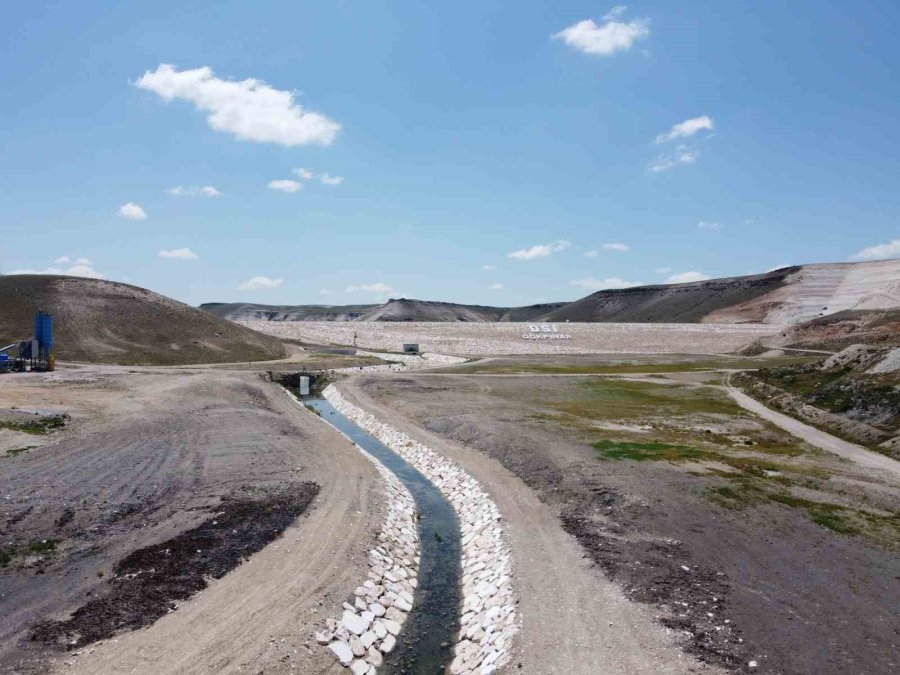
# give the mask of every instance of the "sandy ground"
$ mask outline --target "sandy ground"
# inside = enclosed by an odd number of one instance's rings
[[[764,503],[743,511],[719,507],[704,496],[705,487],[722,483],[667,462],[599,462],[585,435],[537,419],[545,410],[539,399],[565,400],[578,378],[462,376],[408,373],[391,376],[359,376],[340,386],[366,408],[464,466],[490,490],[507,521],[524,621],[517,661],[527,673],[667,672],[666,668],[688,670],[698,666],[694,657],[681,655],[673,643],[676,638],[691,652],[739,672],[780,673],[895,673],[900,566],[897,554],[859,538],[839,535],[812,522],[802,510]],[[814,454],[803,460],[846,471],[841,483],[874,504],[897,505],[897,487],[883,485],[865,471],[834,457]],[[730,641],[716,643],[717,631],[731,631]],[[669,633],[653,619],[675,629]],[[683,631],[694,633],[693,643]]]
[[[654,613],[651,608],[628,602],[618,587],[587,561],[576,540],[562,529],[553,510],[541,502],[523,482],[497,462],[474,450],[423,429],[369,395],[356,379],[340,382],[340,390],[352,401],[424,443],[434,450],[458,462],[487,488],[503,514],[514,561],[514,576],[523,626],[516,640],[516,652],[507,671],[539,675],[548,674],[594,675],[598,673],[661,674],[722,672],[696,660],[679,649],[673,635],[654,622]]]
[[[326,616],[334,616],[365,573],[365,552],[382,513],[379,480],[373,467],[353,446],[256,374],[215,370],[85,367],[52,373],[0,376],[0,408],[31,406],[70,414],[68,427],[42,439],[48,444],[13,457],[0,457],[1,541],[22,544],[51,537],[60,541],[53,555],[19,557],[0,571],[0,672],[42,672],[53,670],[88,673],[335,672],[335,662],[318,648],[310,653],[312,629]],[[39,618],[62,618],[102,590],[113,564],[135,548],[164,541],[204,520],[221,497],[237,489],[266,488],[297,480],[316,482],[321,490],[307,511],[274,542],[153,625],[88,647],[77,656],[24,640],[28,628]]]
[[[660,353],[713,354],[733,352],[761,338],[779,333],[781,326],[753,324],[660,324],[622,323],[553,323],[557,331],[532,333],[527,323],[491,323],[361,322],[249,321],[240,323],[258,331],[289,339],[345,345],[357,344],[361,348],[400,351],[404,343],[419,343],[421,351],[469,356],[509,354],[564,354],[625,352],[634,353]],[[568,335],[572,339],[549,339],[553,335]],[[534,340],[535,335],[548,338]]]

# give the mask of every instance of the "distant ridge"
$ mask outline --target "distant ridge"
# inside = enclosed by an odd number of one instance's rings
[[[518,321],[533,320],[562,307],[567,303],[553,303],[511,308],[461,304],[400,298],[392,299],[381,305],[348,305],[344,306],[316,305],[282,306],[241,303],[208,303],[200,305],[201,309],[222,318],[234,321],[261,320],[282,321],[360,321],[481,322]]]
[[[870,262],[814,264],[791,266],[760,274],[714,279],[688,283],[601,290],[574,302],[561,302],[510,308],[393,298],[384,304],[337,306],[304,305],[298,306],[271,306],[246,303],[208,303],[199,307],[221,318],[235,321],[258,320],[289,321],[394,321],[531,322],[751,323],[794,324],[846,310],[878,310],[900,308],[900,259]]]

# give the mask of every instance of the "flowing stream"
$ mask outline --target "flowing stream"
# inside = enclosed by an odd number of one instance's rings
[[[386,659],[378,673],[420,675],[440,675],[451,661],[455,634],[459,629],[461,562],[460,526],[454,508],[431,482],[402,458],[348,419],[324,399],[304,399],[304,404],[312,409],[394,473],[413,495],[419,516],[420,561],[413,608],[398,638],[398,646]]]

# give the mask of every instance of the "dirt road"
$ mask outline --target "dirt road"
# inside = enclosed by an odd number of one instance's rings
[[[900,462],[856,444],[843,440],[782,413],[773,410],[732,386],[727,386],[726,389],[733,400],[743,408],[771,422],[780,428],[817,447],[840,456],[866,468],[884,472],[891,476],[895,481],[900,479]]]
[[[316,649],[310,654],[312,628],[322,617],[336,614],[364,572],[369,533],[381,519],[380,482],[372,466],[351,445],[289,399],[281,390],[251,373],[143,368],[85,367],[45,375],[33,374],[0,377],[0,407],[29,406],[69,413],[71,422],[46,445],[0,461],[0,495],[3,501],[2,542],[15,542],[17,553],[0,572],[0,672],[41,672],[58,667],[66,672],[102,673],[285,672],[318,673],[334,670],[334,661]],[[252,495],[297,481],[314,481],[320,490],[305,514],[265,549],[151,626],[85,647],[78,656],[27,639],[29,629],[38,619],[59,619],[105,591],[114,563],[137,548],[165,541],[209,518],[223,497],[239,492]],[[51,551],[28,552],[30,542],[54,541]]]

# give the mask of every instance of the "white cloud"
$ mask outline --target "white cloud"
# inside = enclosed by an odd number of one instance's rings
[[[656,136],[655,143],[664,143],[676,139],[690,137],[702,130],[713,130],[714,126],[713,120],[708,116],[704,115],[699,117],[689,119],[677,124],[673,125],[669,132]]]
[[[330,185],[334,186],[339,185],[346,179],[340,176],[332,176],[326,173],[322,173],[319,177],[321,183],[326,185]]]
[[[268,183],[268,188],[288,193],[295,193],[303,187],[299,182],[287,179],[281,180],[273,180]]]
[[[699,156],[699,152],[683,145],[677,147],[674,153],[666,155],[662,155],[648,166],[649,170],[653,172],[659,172],[666,171],[680,165],[686,165],[694,164]]]
[[[702,281],[710,279],[711,277],[702,273],[694,271],[691,271],[672,275],[667,279],[667,283],[672,284],[688,283]]]
[[[608,289],[619,289],[633,287],[642,285],[642,282],[637,282],[627,281],[617,277],[613,277],[602,279],[598,279],[591,276],[571,281],[570,284],[589,291],[594,291]]]
[[[327,173],[317,173],[309,169],[300,167],[294,169],[291,171],[302,180],[307,181],[317,179],[324,185],[337,186],[344,182],[344,177],[338,176],[333,176]]]
[[[55,259],[54,262],[56,264],[70,264],[81,266],[92,266],[93,264],[91,260],[87,258],[83,257],[78,258],[74,260],[67,255],[63,255]]]
[[[238,290],[255,290],[280,288],[283,284],[283,279],[279,278],[275,279],[264,276],[256,276],[242,283],[238,286]]]
[[[214,197],[221,196],[222,193],[213,186],[193,186],[187,187],[179,185],[168,189],[167,192],[174,196],[199,196]]]
[[[491,291],[492,290],[504,290],[505,286],[501,283],[495,283],[490,286]]]
[[[123,205],[119,208],[119,213],[122,217],[133,220],[143,220],[147,218],[147,214],[141,206],[132,202],[130,202]]]
[[[10,275],[26,274],[43,275],[58,275],[73,276],[97,279],[102,279],[106,278],[104,274],[93,268],[89,260],[82,258],[75,261],[75,264],[65,268],[51,266],[41,270],[33,269],[19,269],[9,272]],[[67,255],[57,258],[55,262],[62,264],[71,262]]]
[[[320,289],[318,294],[325,295],[332,295],[334,292],[332,290],[326,289]]]
[[[487,265],[483,265],[482,268],[485,271],[492,271],[496,270],[496,266],[488,264]]]
[[[630,247],[628,245],[621,243],[605,243],[600,247],[605,250],[624,252],[630,251]]]
[[[158,256],[161,258],[181,260],[198,260],[199,256],[189,248],[179,248],[177,249],[163,249],[158,252]]]
[[[565,250],[571,246],[570,242],[565,240],[558,240],[545,245],[535,245],[530,248],[509,252],[508,257],[520,260],[529,260],[546,257],[554,253]]]
[[[626,6],[616,6],[603,17],[603,22],[600,26],[590,19],[583,20],[551,35],[551,39],[561,39],[570,47],[591,55],[608,56],[621,51],[628,51],[636,41],[649,35],[649,21],[645,19],[638,19],[628,22],[619,21],[626,9]]]
[[[231,134],[240,140],[279,144],[288,147],[311,144],[329,145],[333,141],[341,126],[319,113],[307,111],[295,102],[293,92],[278,90],[259,80],[251,79],[236,81],[217,78],[209,67],[178,71],[172,64],[160,64],[155,71],[148,71],[135,82],[137,87],[154,92],[167,102],[177,99],[189,101],[199,110],[208,113],[207,122],[212,129]]]
[[[658,267],[660,268],[656,268],[655,272],[658,274],[663,274],[671,272],[671,268],[669,267]]]
[[[866,248],[851,256],[851,260],[874,260],[887,259],[896,257],[900,257],[900,239],[895,239],[887,243],[872,246]]]
[[[585,252],[584,255],[586,257],[593,258],[597,257],[599,253],[597,250],[593,249]]]
[[[377,282],[372,284],[366,284],[350,286],[344,291],[347,293],[359,292],[361,291],[378,295],[386,295],[395,293],[395,289],[389,285],[382,282]]]
[[[717,222],[701,221],[697,225],[697,229],[706,230],[717,231],[721,229],[721,225]]]

